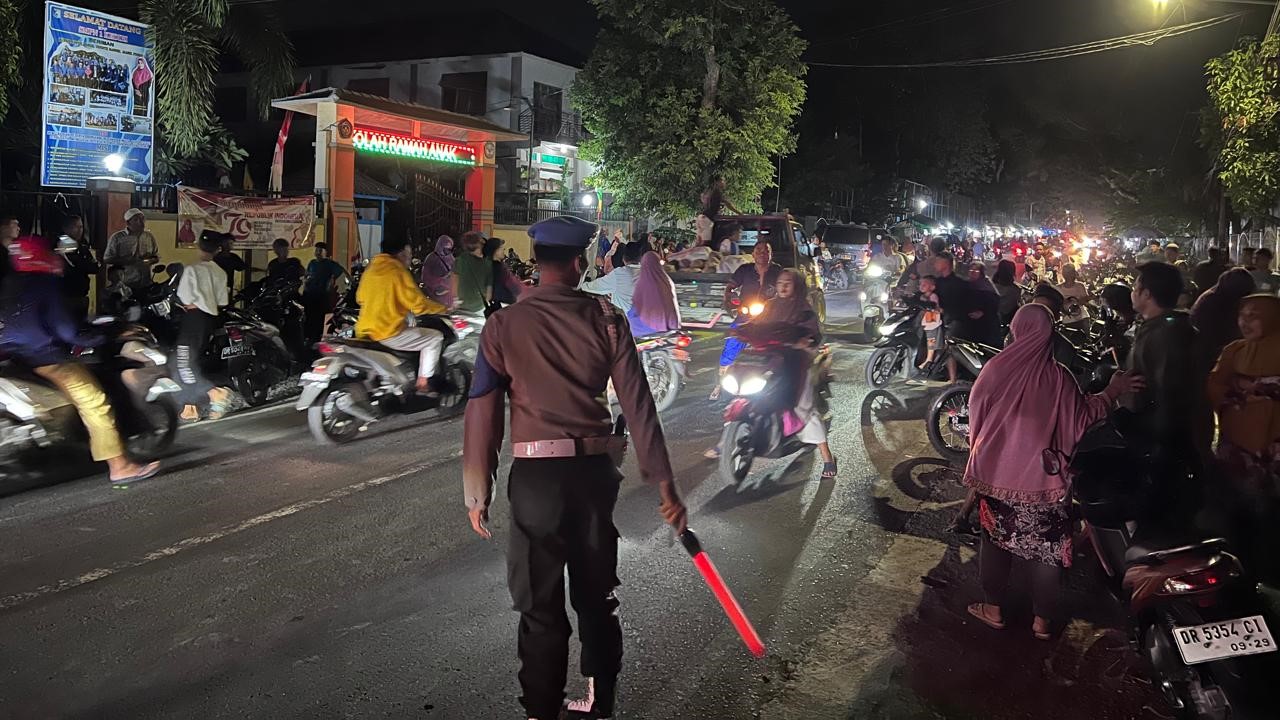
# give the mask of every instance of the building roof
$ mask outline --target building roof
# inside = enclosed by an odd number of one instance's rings
[[[403,199],[404,194],[394,188],[356,170],[354,177],[354,196],[391,200]]]
[[[407,134],[417,137],[435,137],[463,142],[502,141],[515,141],[527,139],[527,135],[513,132],[509,129],[480,117],[456,113],[422,105],[394,100],[374,95],[336,88],[325,88],[302,94],[274,100],[271,106],[314,116],[320,103],[331,102],[354,107],[356,124]]]

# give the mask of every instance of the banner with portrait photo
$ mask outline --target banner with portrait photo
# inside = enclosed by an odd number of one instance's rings
[[[151,51],[146,39],[147,25],[106,14],[49,1],[46,6],[44,45],[43,123],[40,183],[45,186],[83,188],[90,177],[114,174],[142,183],[151,182],[154,165],[153,143],[155,96],[155,81]],[[119,170],[110,169],[104,159],[117,154],[121,162]]]
[[[308,247],[314,243],[313,230],[316,214],[316,202],[313,195],[274,198],[239,196],[178,186],[178,247],[194,247],[202,232],[207,229],[230,234],[233,238],[233,248],[240,250],[269,250],[276,239],[281,238],[287,240],[292,248]]]

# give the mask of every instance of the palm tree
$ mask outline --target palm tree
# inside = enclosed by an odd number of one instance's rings
[[[251,73],[250,93],[263,120],[269,116],[271,99],[287,93],[293,84],[294,57],[292,45],[267,4],[234,2],[230,0],[142,0],[138,7],[140,20],[148,25],[153,46],[157,91],[157,116],[162,134],[162,149],[177,164],[203,158],[222,168],[245,156],[213,111],[214,77],[222,51],[230,51]]]

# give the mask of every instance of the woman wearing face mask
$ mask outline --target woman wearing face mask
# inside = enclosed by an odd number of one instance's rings
[[[441,235],[437,240],[433,251],[425,258],[421,273],[422,286],[426,295],[447,308],[452,308],[455,300],[453,282],[455,260],[453,252],[455,242],[449,235]]]

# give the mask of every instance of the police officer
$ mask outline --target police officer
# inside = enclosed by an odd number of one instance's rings
[[[661,516],[680,533],[685,529],[686,511],[676,490],[663,433],[625,317],[604,300],[575,289],[590,264],[585,252],[596,232],[595,224],[562,215],[538,223],[529,229],[541,275],[540,285],[489,318],[481,338],[464,431],[464,493],[473,529],[484,539],[492,536],[486,525],[504,429],[504,395],[510,396],[513,457],[508,486],[512,517],[508,556],[508,586],[520,618],[518,640],[520,699],[530,719],[551,720],[560,716],[565,695],[570,629],[565,607],[564,572],[568,566],[570,599],[578,615],[582,672],[589,680],[588,701],[572,704],[598,718],[611,717],[622,654],[622,637],[615,596],[618,535],[612,517],[621,479],[614,458],[620,458],[626,440],[615,434],[603,395],[611,378],[629,426],[643,480],[659,486]]]

